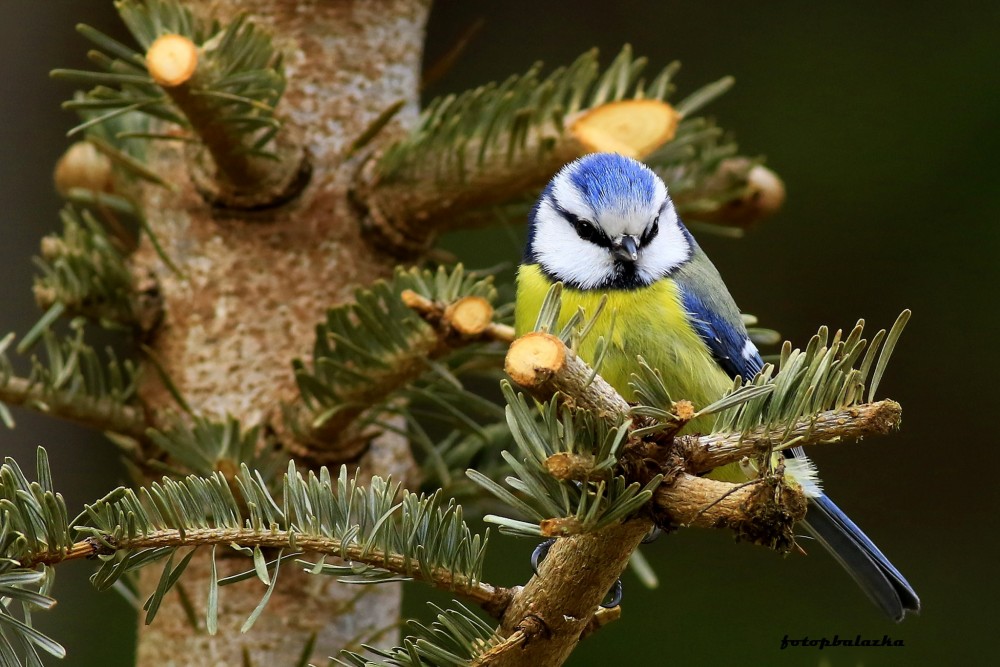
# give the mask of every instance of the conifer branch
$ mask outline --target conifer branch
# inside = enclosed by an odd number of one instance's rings
[[[397,412],[414,391],[424,396],[419,383],[427,381],[450,387],[447,391],[466,396],[456,377],[479,366],[490,343],[505,337],[510,332],[494,320],[492,304],[497,295],[490,278],[479,278],[459,266],[449,271],[442,267],[436,272],[398,269],[393,279],[356,292],[355,302],[329,310],[325,323],[319,325],[310,369],[302,360],[295,361],[295,373],[302,401],[288,412],[299,442],[307,448],[301,453],[322,460],[348,460],[373,435],[365,430],[391,412]]]
[[[712,173],[700,179],[689,189],[681,189],[673,196],[678,210],[685,220],[704,222],[741,229],[745,229],[775,214],[783,205],[785,198],[785,185],[775,172],[756,162],[745,157],[732,157],[721,161]]]
[[[680,123],[676,138],[646,158],[646,162],[659,174],[666,184],[679,214],[685,222],[700,230],[739,236],[743,230],[772,215],[783,205],[785,194],[783,183],[777,175],[762,164],[762,160],[739,156],[737,143],[713,123],[703,118],[689,118]]]
[[[56,601],[48,595],[53,582],[53,573],[50,569],[25,566],[21,561],[28,561],[37,553],[65,554],[72,550],[73,545],[64,498],[54,491],[47,455],[42,448],[37,448],[37,480],[30,483],[15,461],[7,457],[0,469],[0,600],[0,652],[6,664],[20,665],[22,656],[27,664],[42,665],[37,649],[57,657],[65,657],[66,649],[34,627],[33,611],[50,609]]]
[[[66,103],[66,108],[97,113],[72,131],[78,132],[135,111],[178,126],[192,133],[188,136],[144,131],[130,136],[146,139],[197,141],[206,150],[207,158],[198,155],[193,174],[204,196],[213,203],[234,208],[251,209],[277,205],[296,195],[309,176],[301,147],[292,142],[273,112],[286,86],[280,56],[274,50],[269,37],[241,16],[226,26],[199,18],[174,0],[124,1],[117,3],[118,12],[143,51],[138,52],[85,25],[78,30],[101,49],[90,54],[102,72],[54,70],[54,77],[96,86],[85,97]]]
[[[132,328],[138,326],[140,319],[148,322],[157,320],[156,314],[147,314],[149,299],[137,293],[120,243],[110,236],[104,226],[90,210],[67,206],[61,213],[63,228],[62,235],[44,237],[41,244],[41,257],[35,261],[42,273],[35,281],[34,290],[36,301],[43,310],[47,310],[57,303],[61,304],[67,313],[82,315],[100,322]]]
[[[475,664],[475,660],[497,642],[493,627],[479,618],[461,604],[456,604],[455,608],[444,610],[432,604],[432,608],[438,612],[437,620],[429,626],[411,620],[406,624],[414,633],[403,639],[402,646],[387,650],[369,646],[364,647],[377,658],[384,658],[386,661],[374,661],[371,657],[344,650],[336,663],[348,667],[425,667],[429,665],[446,665],[450,667],[462,667]]]
[[[475,296],[463,297],[449,304],[437,303],[411,290],[404,290],[401,294],[401,298],[405,305],[413,310],[430,325],[436,328],[445,336],[454,334],[463,339],[476,339],[500,342],[510,344],[515,336],[513,327],[494,321],[494,310],[489,301],[483,297]]]
[[[788,433],[762,425],[747,433],[716,433],[698,436],[680,436],[677,440],[677,446],[681,450],[686,469],[693,474],[699,474],[740,460],[745,457],[759,456],[761,452],[778,451],[792,447],[849,440],[859,440],[870,435],[887,434],[898,428],[901,422],[901,406],[893,400],[884,400],[876,402],[860,404],[837,410],[828,410],[815,415],[797,420]]]
[[[16,377],[6,351],[14,339],[12,333],[0,341],[0,417],[10,427],[14,422],[4,405],[13,405],[76,422],[81,425],[138,439],[145,438],[146,420],[143,411],[132,404],[135,399],[135,368],[130,361],[119,363],[110,348],[105,359],[83,341],[82,321],[74,321],[75,336],[62,340],[47,329],[42,335],[45,350],[44,361],[33,354],[31,358],[32,369],[28,377]]]
[[[191,528],[151,530],[144,535],[115,539],[112,533],[94,532],[91,537],[75,543],[63,552],[43,552],[20,563],[22,567],[32,568],[38,565],[56,565],[63,562],[129,552],[134,553],[150,550],[213,546],[235,546],[253,549],[280,549],[343,559],[354,565],[315,567],[316,573],[376,580],[377,571],[399,574],[405,579],[422,581],[488,607],[502,606],[509,596],[506,590],[456,574],[443,567],[431,567],[414,558],[369,547],[359,543],[345,544],[344,540],[317,536],[301,532],[281,532],[274,534],[251,528]],[[302,561],[311,572],[315,563]],[[369,566],[358,569],[358,565]]]
[[[536,191],[565,163],[592,151],[618,152],[641,158],[674,139],[680,121],[729,88],[731,78],[708,85],[674,107],[665,101],[672,91],[671,79],[679,67],[671,64],[647,83],[640,75],[646,61],[633,57],[628,45],[602,74],[598,69],[596,51],[585,53],[573,64],[541,79],[538,66],[501,84],[492,84],[458,95],[435,100],[424,113],[416,131],[366,164],[356,185],[355,200],[366,213],[368,226],[391,248],[401,253],[422,252],[437,233],[490,219],[481,212]]]
[[[146,424],[140,409],[128,406],[123,406],[111,399],[99,399],[64,396],[48,391],[28,378],[12,377],[0,386],[0,403],[32,410],[40,413],[74,422],[82,426],[102,431],[107,431],[139,439],[143,438]]]
[[[13,576],[23,583],[37,583],[54,565],[73,560],[100,557],[101,564],[93,580],[98,589],[106,589],[128,572],[167,559],[159,586],[146,603],[147,623],[152,621],[164,596],[177,583],[196,548],[211,546],[214,561],[217,547],[228,547],[254,560],[249,571],[210,583],[209,621],[218,613],[218,587],[256,576],[272,589],[281,563],[295,557],[312,574],[333,576],[352,583],[377,583],[401,578],[421,580],[477,602],[492,613],[501,615],[512,597],[510,591],[481,582],[480,577],[488,535],[472,535],[455,503],[440,504],[439,495],[427,496],[401,492],[400,486],[374,477],[366,488],[349,478],[345,466],[335,481],[325,468],[303,477],[291,462],[278,494],[270,491],[260,474],[244,466],[232,480],[219,473],[176,480],[168,478],[139,490],[119,488],[70,521],[62,498],[54,490],[44,450],[38,449],[38,482],[29,482],[10,458],[0,469],[0,592]],[[38,606],[47,602],[45,596],[23,593],[19,596]],[[58,647],[28,626],[20,631]],[[278,549],[278,558],[268,564],[263,549]],[[263,608],[269,592],[244,627],[251,625]],[[341,559],[345,564],[326,563],[326,556]],[[186,554],[175,567],[175,555]],[[0,632],[0,643],[8,639]]]
[[[528,392],[547,403],[537,406],[543,418],[541,427],[526,412],[526,405],[508,395],[509,422],[523,453],[531,454],[515,470],[521,481],[515,487],[526,499],[522,501],[507,494],[509,504],[536,518],[544,508],[534,509],[546,484],[562,485],[564,495],[593,493],[594,481],[602,478],[601,465],[593,465],[580,485],[564,482],[562,476],[552,474],[553,442],[578,459],[590,449],[594,462],[608,459],[613,472],[625,472],[624,483],[643,484],[652,492],[627,511],[589,531],[579,517],[558,506],[549,511],[566,519],[541,521],[537,533],[575,536],[558,539],[545,558],[542,571],[514,596],[499,633],[506,638],[523,629],[524,623],[542,623],[545,631],[522,651],[498,656],[496,664],[561,664],[589,626],[599,603],[653,523],[650,515],[662,526],[690,525],[732,528],[744,537],[786,551],[791,539],[791,526],[805,511],[800,494],[783,486],[781,476],[744,487],[685,474],[668,447],[636,437],[648,419],[635,411],[557,336],[538,331],[528,335],[528,346],[511,345],[506,366],[521,370]],[[622,446],[599,449],[585,435],[610,427],[634,434]],[[695,414],[688,402],[675,403],[671,431],[646,431],[665,442]],[[529,534],[529,524],[497,517],[486,518],[505,529]],[[543,415],[555,413],[560,402],[567,413],[557,430]],[[594,422],[577,424],[574,419],[594,414]],[[524,472],[540,468],[542,472],[530,478]],[[602,492],[598,491],[592,505],[599,506]],[[535,429],[534,433],[519,435],[518,429]],[[498,493],[490,484],[481,482],[488,490]],[[554,522],[561,530],[550,529]]]
[[[522,336],[513,342],[505,359],[505,370],[512,380],[538,400],[545,401],[558,393],[574,407],[588,411],[616,423],[629,415],[629,405],[604,379],[597,374],[558,337],[545,332],[535,331]]]
[[[749,386],[735,385],[740,397],[726,397],[694,414],[682,401],[671,402],[655,369],[639,364],[644,373],[633,381],[640,403],[631,407],[557,336],[537,331],[518,339],[509,350],[506,365],[509,375],[538,400],[558,399],[575,409],[584,409],[616,425],[628,415],[640,420],[632,425],[632,437],[623,448],[621,462],[633,481],[646,482],[654,472],[666,477],[655,493],[657,516],[672,517],[679,525],[746,526],[754,514],[746,511],[746,500],[760,491],[694,476],[747,456],[768,458],[770,451],[890,431],[899,424],[899,405],[889,400],[867,405],[854,402],[864,394],[865,382],[884,332],[880,332],[868,355],[860,357],[867,343],[861,338],[862,322],[843,341],[838,331],[830,345],[824,327],[804,352],[783,348],[781,373],[772,378],[773,368],[767,367]],[[695,416],[718,412],[716,434],[673,437],[681,425]],[[789,517],[797,519],[799,502],[794,493],[785,488]],[[897,338],[909,314],[905,312],[892,330]],[[885,349],[876,367],[884,367],[892,348]],[[641,420],[666,422],[666,431]],[[776,545],[792,542],[777,538]]]

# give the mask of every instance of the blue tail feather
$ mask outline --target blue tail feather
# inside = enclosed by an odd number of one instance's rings
[[[897,622],[902,620],[907,612],[920,612],[920,602],[915,592],[903,576],[865,534],[825,495],[809,498],[807,516],[801,523],[840,563],[876,605]]]

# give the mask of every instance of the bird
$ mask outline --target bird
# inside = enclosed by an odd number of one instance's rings
[[[562,167],[543,190],[530,213],[525,250],[516,278],[515,329],[518,336],[532,329],[545,296],[553,283],[562,283],[562,312],[565,318],[582,308],[589,316],[606,299],[590,335],[581,343],[577,353],[586,361],[593,363],[599,336],[607,341],[600,373],[620,394],[629,395],[629,375],[638,371],[640,354],[651,367],[658,369],[671,396],[687,398],[696,406],[707,406],[732,388],[734,377],[753,378],[763,367],[762,355],[747,334],[740,312],[718,271],[680,219],[663,180],[643,162],[615,153],[590,153]],[[921,608],[919,598],[905,578],[878,548],[820,488],[814,466],[800,447],[784,451],[787,475],[800,485],[807,500],[807,513],[800,525],[827,549],[884,613],[897,622]],[[747,481],[738,463],[716,470],[712,477],[729,481]],[[706,432],[712,424],[696,420],[687,427],[690,432]]]

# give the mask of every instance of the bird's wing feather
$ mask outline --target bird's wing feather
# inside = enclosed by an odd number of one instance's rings
[[[683,306],[689,315],[692,326],[706,345],[721,368],[731,377],[738,375],[745,379],[751,379],[764,365],[757,348],[750,340],[737,308],[718,272],[701,250],[695,245],[691,261],[672,276],[679,287]]]
[[[762,368],[763,363],[758,351],[747,335],[745,329],[733,326],[714,311],[695,293],[682,289],[683,304],[690,316],[692,325],[724,371],[731,377],[738,375],[745,379],[751,378]]]

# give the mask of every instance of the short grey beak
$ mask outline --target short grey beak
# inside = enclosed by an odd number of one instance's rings
[[[613,241],[613,253],[616,259],[628,262],[636,262],[638,255],[638,251],[639,245],[636,237],[629,235],[625,235]]]

